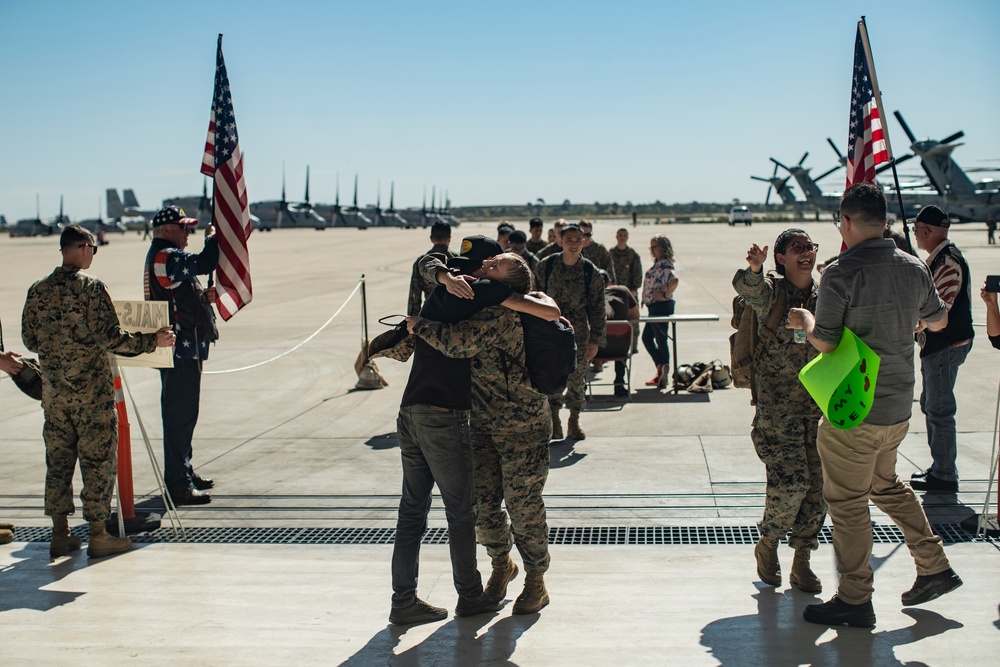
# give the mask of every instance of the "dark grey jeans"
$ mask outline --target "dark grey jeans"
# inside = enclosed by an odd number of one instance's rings
[[[483,593],[482,580],[476,563],[475,508],[473,477],[473,462],[468,411],[450,410],[423,405],[400,407],[397,422],[397,436],[401,454],[403,478],[392,561],[392,606],[406,606],[414,600],[417,588],[420,543],[427,524],[433,485],[437,484],[444,504],[449,534],[449,543],[455,589],[462,598],[477,598]]]

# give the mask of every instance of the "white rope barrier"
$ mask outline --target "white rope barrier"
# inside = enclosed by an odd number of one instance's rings
[[[314,332],[302,341],[288,350],[269,359],[250,365],[238,368],[223,370],[203,371],[203,375],[226,374],[240,372],[257,368],[273,362],[290,354],[309,342],[325,329],[342,311],[361,287],[363,281],[360,279],[354,289],[343,303],[329,319]]]

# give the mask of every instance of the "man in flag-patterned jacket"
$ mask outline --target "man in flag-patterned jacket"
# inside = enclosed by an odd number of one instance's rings
[[[204,289],[196,276],[212,273],[219,261],[219,246],[211,224],[207,229],[204,248],[198,255],[186,251],[190,234],[198,224],[198,219],[186,217],[183,210],[176,206],[168,206],[159,211],[153,219],[153,240],[145,260],[144,287],[145,300],[167,301],[170,320],[177,337],[172,368],[161,369],[161,412],[163,427],[164,461],[164,484],[175,505],[205,504],[211,502],[211,495],[206,491],[214,486],[213,480],[195,473],[191,464],[193,433],[198,419],[202,365],[208,356],[209,344],[219,338],[212,306],[215,299],[215,288]]]

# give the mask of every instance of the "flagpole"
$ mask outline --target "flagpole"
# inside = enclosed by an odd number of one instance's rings
[[[888,156],[898,203],[902,220],[902,224],[907,245],[911,252],[914,251],[907,222],[906,211],[901,193],[895,158],[892,152],[887,124],[887,117],[882,117],[886,110],[882,102],[880,88],[878,84],[876,70],[868,36],[865,17],[863,14],[859,23],[862,42],[866,57],[870,65],[870,73],[880,116],[880,120],[884,123],[882,127],[884,139]]]

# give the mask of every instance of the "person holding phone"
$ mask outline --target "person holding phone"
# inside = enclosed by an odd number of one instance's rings
[[[1000,349],[1000,308],[998,308],[998,292],[1000,292],[1000,275],[992,275],[987,277],[981,290],[980,295],[986,305],[987,325],[987,334],[992,345],[995,349]]]

